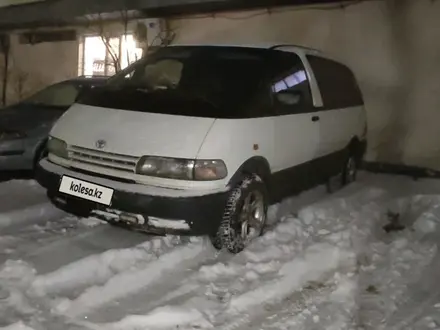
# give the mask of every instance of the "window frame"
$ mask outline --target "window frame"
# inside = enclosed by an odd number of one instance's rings
[[[85,71],[86,51],[86,39],[95,37],[102,38],[101,34],[95,33],[91,33],[87,34],[83,34],[81,37],[81,41],[79,47],[79,55],[78,76],[82,76],[86,75]],[[133,36],[136,34],[132,31],[126,31],[126,33],[111,35],[109,39],[118,39],[117,53],[120,70],[121,71],[140,59],[138,58],[130,63],[124,68],[122,68],[123,63],[123,43],[126,42],[128,36]],[[104,70],[104,76],[112,77],[115,74],[109,74],[109,66],[113,65],[113,61],[112,57],[104,43],[105,51],[105,56],[104,63],[105,61]]]
[[[343,109],[361,106],[365,105],[364,104],[363,96],[356,77],[351,69],[347,66],[337,61],[318,55],[307,54],[306,58],[314,74],[315,79],[321,95],[323,106],[316,108],[320,111],[325,111]],[[317,68],[315,60],[322,62],[320,64],[325,64],[333,67],[329,72],[334,74],[336,71],[340,78],[341,76],[346,80],[342,83],[338,83],[325,81],[320,83],[322,76],[320,76],[320,70],[322,73],[322,66]],[[335,98],[335,87],[336,85],[340,96]],[[347,95],[347,86],[351,86],[348,90],[351,94],[348,98]],[[328,76],[324,78],[324,80],[329,77],[328,73],[323,73]],[[332,86],[331,90],[326,86]],[[340,73],[345,73],[345,77]],[[333,95],[329,99],[328,95]],[[351,81],[347,83],[350,79]]]
[[[310,82],[310,76],[303,60],[297,53],[277,50],[273,50],[277,56],[281,56],[280,58],[284,56],[285,59],[291,60],[291,65],[287,68],[283,70],[271,77],[270,72],[268,77],[269,91],[272,102],[272,106],[274,109],[275,115],[279,116],[311,113],[316,111],[313,105],[313,99],[312,90]],[[304,72],[305,80],[299,83],[306,82],[306,93],[303,93],[303,103],[298,105],[289,105],[279,102],[273,89],[274,85],[281,81],[285,82],[287,78],[299,72]],[[286,89],[290,89],[286,83]]]

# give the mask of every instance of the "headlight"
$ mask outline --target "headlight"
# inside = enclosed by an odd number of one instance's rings
[[[194,180],[204,181],[224,179],[227,175],[227,169],[225,163],[221,160],[196,160],[194,168]]]
[[[217,180],[225,178],[227,175],[227,170],[223,161],[219,160],[198,160],[178,159],[161,157],[145,156],[139,160],[136,169],[136,173],[143,175],[166,178],[184,180],[195,180],[202,181]]]
[[[26,134],[16,131],[4,131],[0,133],[0,140],[13,140],[22,139],[26,137]]]
[[[67,159],[68,157],[67,145],[65,141],[50,136],[47,144],[48,152],[56,156]]]

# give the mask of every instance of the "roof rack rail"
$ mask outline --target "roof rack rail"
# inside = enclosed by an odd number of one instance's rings
[[[310,51],[320,53],[320,51],[316,49],[309,47],[299,45],[291,44],[278,44],[270,47],[269,49],[274,50],[278,48],[287,47],[292,47],[299,48],[301,49]]]
[[[107,78],[110,76],[102,75],[82,75],[80,76],[76,77],[78,78]]]

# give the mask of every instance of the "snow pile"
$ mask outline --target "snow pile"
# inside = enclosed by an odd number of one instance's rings
[[[133,248],[109,250],[103,253],[90,256],[69,264],[51,273],[39,276],[32,282],[32,289],[35,293],[40,295],[60,293],[81,287],[85,287],[92,285],[103,284],[115,275],[130,269],[137,269],[153,260],[157,259],[157,256],[173,248],[181,243],[180,238],[172,236],[164,238],[156,238],[141,244]]]
[[[10,318],[10,317],[32,315],[35,311],[35,309],[29,301],[25,294],[27,288],[35,276],[35,270],[25,262],[18,260],[20,261],[7,260],[0,269],[0,327],[3,322],[7,322]],[[22,328],[23,324],[18,322],[16,325],[12,325],[10,329],[25,329],[27,328]]]
[[[64,213],[47,202],[45,202],[40,204],[34,205],[21,210],[16,210],[6,213],[0,214],[0,229],[13,225],[16,226],[34,222],[40,219],[48,219],[63,215]]]
[[[80,219],[80,223],[85,226],[88,227],[95,227],[103,224],[107,224],[108,223],[104,221],[97,218],[91,217],[87,218],[84,218]]]
[[[4,327],[0,327],[0,330],[35,330],[27,326],[22,322],[18,322],[11,325]]]
[[[254,321],[261,319],[265,329],[271,329],[280,326],[280,322],[301,328],[309,324],[324,324],[329,328],[341,329],[350,328],[356,315],[357,287],[358,279],[356,274],[357,260],[357,238],[353,236],[360,230],[371,233],[375,221],[366,221],[365,217],[375,216],[380,217],[380,212],[372,212],[385,194],[384,190],[372,189],[344,199],[334,199],[302,209],[297,216],[287,214],[276,227],[254,242],[240,254],[203,266],[190,277],[183,281],[172,290],[168,289],[161,300],[147,304],[146,310],[151,310],[142,317],[138,315],[136,321],[149,320],[155,314],[155,309],[166,304],[171,319],[175,313],[197,310],[202,314],[197,316],[202,328],[239,329],[261,323]],[[132,329],[123,327],[124,323],[117,322],[112,325],[121,329]],[[169,324],[161,329],[173,329]],[[270,318],[275,313],[278,319]],[[292,316],[292,311],[298,312]]]
[[[232,298],[229,302],[229,306],[226,312],[232,314],[238,314],[242,312],[259,306],[265,303],[277,301],[281,301],[293,292],[302,288],[306,283],[321,280],[326,273],[335,271],[340,267],[342,263],[349,263],[353,259],[353,255],[328,244],[316,244],[307,249],[303,256],[299,256],[282,266],[279,271],[279,277],[266,284],[260,286],[254,290]]]
[[[84,291],[82,294],[72,301],[66,299],[58,304],[55,308],[55,312],[67,314],[73,316],[84,314],[92,309],[109,303],[117,299],[135,293],[142,288],[160,279],[166,272],[178,267],[184,267],[185,264],[190,263],[205,253],[207,244],[201,240],[194,240],[194,242],[179,249],[175,249],[161,256],[156,260],[147,264],[145,267],[132,269],[116,275],[112,277],[102,286],[93,286]]]
[[[189,310],[176,307],[168,307],[170,306],[156,309],[146,316],[138,315],[127,316],[127,317],[120,321],[112,324],[103,325],[94,328],[105,330],[118,330],[122,329],[126,330],[151,329],[151,330],[162,329],[208,329],[213,328],[211,324],[205,320],[201,312],[195,309],[189,309]]]

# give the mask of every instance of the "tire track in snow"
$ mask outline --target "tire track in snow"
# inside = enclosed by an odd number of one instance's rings
[[[357,287],[358,277],[348,269],[339,273],[348,273],[348,275],[331,277],[328,282],[311,282],[301,290],[296,292],[281,303],[273,306],[267,311],[256,318],[246,327],[240,328],[240,330],[249,330],[257,328],[261,330],[296,329],[296,330],[327,329],[341,330],[346,329],[354,329],[356,321],[357,307]]]
[[[235,290],[234,284],[238,283],[237,279],[248,279],[253,282],[260,278],[271,277],[283,263],[283,257],[288,258],[292,257],[291,253],[297,254],[302,248],[303,233],[299,219],[290,218],[276,227],[273,232],[267,233],[256,241],[240,254],[232,255],[226,252],[212,253],[212,258],[207,260],[191,271],[183,280],[177,277],[182,274],[176,274],[175,280],[168,279],[167,283],[163,285],[163,289],[158,292],[155,287],[154,296],[159,296],[157,300],[153,298],[142,310],[146,312],[164,305],[172,305],[181,304],[193,298],[208,295],[216,301],[225,299],[231,290]],[[223,283],[222,287],[215,287],[218,282]],[[282,254],[290,253],[286,256]]]
[[[274,280],[253,290],[234,297],[229,301],[227,308],[216,317],[215,324],[222,324],[227,323],[227,325],[218,328],[224,330],[230,330],[240,328],[245,324],[249,322],[243,315],[247,313],[247,317],[252,318],[261,314],[264,310],[264,306],[270,305],[279,304],[284,300],[293,295],[310,282],[324,282],[327,278],[332,276],[337,270],[343,269],[355,264],[353,253],[338,248],[326,243],[319,243],[309,247],[305,250],[304,255],[284,264],[279,272],[280,278]]]
[[[308,232],[308,225],[315,221],[321,221],[323,226],[330,226],[338,224],[337,211],[333,210],[326,210],[328,204],[335,203],[326,201],[304,208],[301,213],[302,220],[291,216],[284,216],[282,220],[262,237],[257,240],[239,255],[216,258],[211,265],[203,265],[190,276],[183,281],[174,281],[181,284],[176,288],[175,284],[168,286],[162,297],[145,306],[151,309],[166,304],[174,305],[183,303],[195,296],[202,296],[207,294],[206,284],[212,283],[219,281],[229,283],[224,285],[227,291],[233,286],[237,278],[244,278],[263,279],[276,271],[285,260],[292,259],[299,253],[314,239],[320,236],[320,232]],[[383,191],[375,189],[366,191],[360,191],[348,198],[348,202],[353,201],[351,205],[345,200],[337,199],[339,207],[350,216],[351,209],[355,210],[361,205],[367,204],[375,201],[383,196]],[[213,288],[214,292],[208,288],[209,294],[215,295],[220,294],[219,300],[224,299],[224,295],[229,293],[219,288]],[[337,240],[342,239],[346,236],[342,231],[341,235],[334,234],[332,239]],[[282,203],[291,203],[290,198]],[[272,208],[271,213],[277,213],[276,209]],[[332,217],[336,220],[331,223]],[[349,222],[344,224],[348,226]],[[170,291],[173,286],[174,290]]]
[[[65,259],[60,256],[66,248],[80,246],[81,240],[85,241],[89,236],[93,243],[97,236],[104,237],[106,230],[109,230],[109,226],[104,225],[94,226],[84,223],[85,219],[79,219],[72,216],[68,215],[63,217],[58,217],[48,220],[43,224],[30,224],[21,228],[16,228],[6,236],[0,237],[0,262],[9,259],[22,259],[36,265],[38,270],[45,272],[50,271],[59,264],[69,262],[69,259],[78,257],[78,253],[70,253]],[[93,244],[88,250],[94,247]],[[90,252],[85,249],[85,253]]]
[[[151,275],[148,270],[155,269],[154,265],[161,266],[161,255],[167,255],[174,258],[164,260],[164,269],[168,265],[166,261],[176,260],[179,264],[181,258],[191,258],[191,254],[185,254],[176,253],[183,244],[188,243],[177,236],[169,237],[159,237],[131,248],[110,250],[87,257],[62,267],[53,272],[42,275],[37,275],[34,269],[29,265],[25,266],[29,284],[19,284],[24,289],[20,296],[27,301],[33,300],[33,306],[38,306],[39,310],[35,311],[35,315],[43,315],[54,322],[64,315],[51,315],[51,311],[59,311],[71,304],[75,309],[74,313],[79,311],[75,307],[82,307],[80,302],[76,306],[76,300],[88,299],[90,293],[94,297],[93,292],[98,292],[99,298],[95,298],[94,302],[86,308],[97,308],[127,292],[132,293],[129,288],[137,277],[143,272],[148,275],[144,279]],[[73,290],[84,289],[91,285],[105,284],[108,280],[108,285],[90,287],[74,300],[62,299],[60,295]],[[21,263],[10,261],[7,270],[12,271],[22,268]],[[201,242],[196,240],[188,245],[194,248],[202,246]],[[114,282],[119,279],[117,292],[112,291]],[[107,295],[109,300],[100,296],[101,288],[102,294]],[[51,300],[50,295],[55,295],[55,299]],[[148,268],[148,263],[153,263],[152,267]],[[172,262],[167,269],[171,271]],[[123,283],[126,278],[127,283]]]
[[[162,309],[161,305],[167,304],[172,317],[176,305],[182,306],[177,313],[186,307],[189,312],[195,309],[204,313],[204,321],[208,320],[219,326],[224,322],[230,322],[225,328],[232,327],[245,323],[237,321],[237,317],[241,317],[243,313],[256,310],[266,301],[266,289],[272,289],[272,304],[295,292],[311,279],[306,273],[301,273],[307,279],[302,279],[294,285],[289,278],[298,272],[294,268],[300,268],[308,263],[301,262],[302,258],[293,260],[307,246],[312,250],[320,245],[313,245],[315,240],[327,248],[323,253],[325,261],[319,264],[325,268],[320,268],[321,272],[316,271],[315,275],[325,276],[344,266],[347,261],[346,257],[355,255],[334,245],[341,239],[346,246],[351,244],[349,236],[346,232],[364,211],[364,205],[372,204],[384,197],[384,191],[377,189],[369,189],[365,191],[357,192],[347,199],[336,199],[305,208],[300,213],[300,219],[291,218],[277,225],[273,231],[268,232],[240,254],[225,260],[226,264],[219,261],[213,264],[203,266],[195,272],[193,276],[160,300],[148,305],[148,314],[141,316],[136,320],[140,323],[134,326],[125,317],[120,323],[106,324],[103,328],[111,328],[118,325],[117,329],[135,329],[142,328],[141,321],[145,319],[149,320],[157,311]],[[329,268],[328,262],[332,260],[330,251],[336,251],[343,257],[334,259],[341,263]],[[320,226],[327,227],[338,226],[337,231],[332,233],[327,230],[319,230]],[[209,298],[206,285],[214,286],[214,290]],[[288,274],[280,280],[278,272],[280,268]],[[267,283],[263,290],[259,289],[258,281],[263,281]],[[317,229],[309,225],[314,221],[320,222]],[[285,290],[286,285],[293,285],[289,289]],[[341,218],[341,212],[346,214]],[[243,280],[249,282],[243,285]],[[101,324],[95,328],[100,329]],[[335,210],[335,200],[337,206]],[[350,264],[354,263],[353,259]]]
[[[182,273],[183,266],[192,267],[212,258],[212,249],[197,249],[197,241],[181,248],[185,251],[187,260],[180,260],[183,254],[174,249],[141,267],[134,266],[134,269],[126,270],[111,276],[104,285],[92,287],[82,293],[75,299],[62,301],[56,305],[56,310],[65,312],[69,316],[79,316],[91,309],[97,309],[113,301],[138,292],[142,288],[148,292],[149,288],[153,289],[153,284],[161,284],[162,276],[165,270],[169,273],[176,271]],[[250,263],[256,264],[263,269],[262,274],[270,276],[263,278],[270,283],[274,264],[267,261],[282,253],[282,258],[274,262],[283,264],[288,259],[297,254],[307,244],[303,241],[298,245],[292,244],[292,232],[281,232],[268,232],[255,246],[244,253],[230,258],[225,258],[225,262],[232,260],[241,269],[252,278],[252,272],[246,272],[246,265]],[[217,269],[218,273],[213,275],[212,281],[226,279],[226,286],[231,284],[235,273],[228,274],[228,267],[221,269],[225,264],[219,261],[212,265],[206,265],[195,272],[207,281],[212,274],[209,269],[213,270]],[[199,292],[201,283],[197,275],[197,281],[188,283],[199,286],[193,291],[189,290],[189,285],[179,293],[186,291],[186,295],[180,297],[184,300],[194,298],[194,292]],[[311,232],[306,235],[316,238],[318,233]],[[178,262],[173,265],[166,262],[170,259]],[[325,221],[326,212],[321,212],[320,216],[324,216]],[[59,287],[63,291],[62,284],[58,283]],[[173,285],[178,285],[178,281],[174,281]],[[175,296],[171,301],[177,301]],[[272,271],[266,270],[272,267]],[[243,290],[237,290],[243,294]],[[163,289],[167,286],[165,282]],[[276,241],[273,236],[277,236]],[[277,243],[286,243],[280,245]]]
[[[293,319],[310,316],[316,311],[313,308],[317,302],[330,294],[335,288],[334,284],[330,284],[318,282],[310,282],[303,288],[294,292],[277,304],[266,304],[256,312],[251,315],[247,314],[241,315],[240,319],[235,321],[231,326],[230,324],[228,329],[237,328],[241,330],[252,330],[257,328],[261,330],[265,330],[286,328],[295,322],[295,329],[299,329],[300,322],[291,321]]]
[[[22,322],[18,322],[16,323],[15,323],[5,327],[1,327],[0,330],[35,330],[27,326]]]
[[[272,261],[273,257],[292,249],[287,243],[292,244],[299,231],[298,221],[292,228],[292,223],[282,224],[276,230],[280,240],[274,243],[274,237],[269,233],[260,239],[260,243],[255,244],[251,246],[244,252],[245,258],[243,262],[243,254],[239,255],[231,255],[226,252],[216,252],[211,246],[207,247],[207,257],[197,262],[193,263],[194,267],[184,270],[178,269],[170,275],[168,274],[162,278],[162,281],[157,283],[154,287],[146,287],[133,295],[127,297],[120,303],[126,306],[134,305],[138,312],[140,308],[144,314],[160,306],[169,304],[174,305],[192,298],[196,296],[203,296],[206,292],[206,282],[213,281],[218,277],[224,279],[225,272],[229,272],[232,277],[236,276],[241,277],[236,273],[242,271],[247,272],[246,265],[252,264],[262,275],[273,272]],[[118,311],[111,312],[111,305],[108,309],[110,315],[117,315]],[[227,264],[231,262],[235,263],[230,268]],[[141,298],[148,295],[148,300]],[[233,281],[233,278],[227,279]]]
[[[39,295],[49,294],[48,295],[59,294],[93,285],[99,285],[103,284],[114,276],[136,267],[140,267],[151,261],[156,260],[159,256],[172,250],[183,243],[178,237],[174,237],[156,238],[133,247],[121,249],[112,249],[96,254],[91,255],[66,265],[50,273],[37,276],[32,285],[32,290]]]
[[[49,234],[44,232],[46,228],[40,225],[45,222],[46,224],[57,219],[63,219],[65,213],[55,208],[48,202],[38,204],[4,213],[0,213],[0,230],[2,234],[0,237],[0,262],[10,258],[21,258],[29,252],[27,251],[33,251],[41,245],[39,241]],[[51,237],[47,237],[49,242],[54,239]]]
[[[35,251],[35,248],[49,244],[61,238],[69,239],[68,235],[79,229],[77,218],[68,215],[63,217],[56,217],[48,219],[46,223],[42,224],[38,223],[30,223],[20,228],[15,228],[12,230],[6,230],[6,236],[0,236],[0,246],[3,248],[13,247],[24,252],[24,254],[30,254],[29,251]]]
[[[62,314],[73,317],[85,314],[86,312],[103,306],[118,299],[131,295],[148,286],[154,284],[159,281],[164,274],[185,267],[190,267],[204,259],[208,258],[211,250],[206,248],[207,241],[200,239],[194,239],[187,245],[177,247],[166,253],[161,255],[155,260],[147,264],[143,267],[122,272],[110,278],[104,285],[91,287],[87,289],[74,300],[65,300],[61,302],[55,307],[55,311]]]
[[[270,313],[263,308],[269,303],[274,304],[282,304],[284,299],[294,297],[305,284],[316,279],[326,278],[333,275],[334,271],[346,263],[349,255],[338,249],[325,244],[318,244],[310,247],[304,254],[303,258],[298,258],[285,264],[280,271],[280,277],[250,291],[246,291],[236,296],[232,297],[228,303],[217,302],[213,304],[200,297],[199,303],[204,302],[204,308],[187,303],[179,306],[172,306],[158,307],[146,315],[136,315],[128,316],[117,322],[104,324],[81,323],[91,329],[113,329],[123,330],[148,329],[173,329],[177,326],[182,329],[189,329],[198,328],[202,329],[213,328],[225,330],[241,329],[263,313]],[[161,313],[165,313],[163,320],[157,319]]]
[[[27,224],[41,222],[58,217],[61,217],[66,214],[62,211],[56,208],[49,202],[46,202],[28,207],[23,209],[10,211],[10,212],[0,214],[0,229],[3,229],[9,227],[21,226]]]

